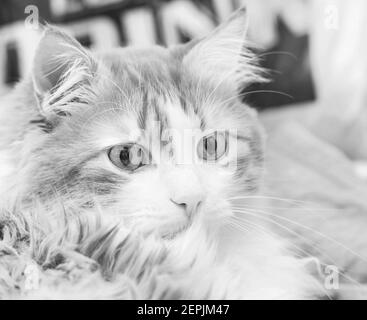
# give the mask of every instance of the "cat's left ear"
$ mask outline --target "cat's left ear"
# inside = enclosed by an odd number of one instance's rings
[[[194,72],[199,75],[200,79],[207,79],[210,81],[217,81],[219,86],[219,81],[224,84],[228,82],[231,86],[259,81],[262,79],[260,70],[256,65],[256,60],[254,55],[248,48],[246,37],[248,26],[248,20],[246,8],[241,8],[234,13],[229,19],[211,32],[208,36],[203,39],[193,41],[187,45],[187,51],[183,56],[183,64]]]
[[[96,69],[96,63],[90,53],[85,49],[73,38],[57,28],[48,26],[44,32],[35,54],[32,71],[33,86],[35,94],[41,114],[46,118],[56,115],[65,115],[71,113],[77,104],[82,104],[86,102],[87,95],[91,80]]]

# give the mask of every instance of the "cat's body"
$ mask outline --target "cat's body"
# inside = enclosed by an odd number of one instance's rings
[[[144,237],[154,237],[168,251],[170,274],[167,279],[186,293],[185,298],[239,298],[292,299],[315,298],[321,293],[316,281],[308,272],[304,261],[294,258],[287,249],[287,244],[271,233],[263,223],[256,221],[252,224],[263,230],[245,229],[238,216],[242,202],[259,189],[263,162],[263,134],[253,111],[241,103],[237,97],[238,85],[258,79],[251,55],[243,50],[244,10],[233,16],[231,20],[201,41],[178,48],[126,49],[95,56],[84,50],[72,39],[56,30],[49,29],[41,40],[31,79],[27,79],[17,87],[12,95],[0,108],[0,159],[7,168],[2,174],[0,188],[3,207],[18,213],[32,211],[36,203],[42,205],[44,214],[56,229],[59,220],[98,209],[103,219],[121,220],[127,229]],[[146,241],[142,241],[145,250],[156,250]],[[134,163],[130,158],[134,151],[138,161]],[[138,261],[141,252],[134,252]]]

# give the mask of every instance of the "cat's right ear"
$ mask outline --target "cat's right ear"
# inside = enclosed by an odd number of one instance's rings
[[[211,82],[217,87],[221,85],[228,84],[227,88],[232,88],[236,90],[254,82],[259,82],[264,81],[262,74],[262,70],[258,67],[255,55],[248,47],[249,45],[246,36],[248,24],[247,8],[241,8],[231,15],[228,20],[220,25],[207,36],[202,39],[193,41],[186,45],[176,48],[174,52],[177,56],[182,58],[182,62],[185,67],[194,72],[198,79],[204,79]]]
[[[32,69],[32,82],[40,113],[47,118],[51,116],[62,116],[67,114],[71,114],[76,104],[85,103],[90,82],[96,70],[96,63],[90,53],[85,49],[73,38],[62,31],[54,27],[47,26],[36,51]]]

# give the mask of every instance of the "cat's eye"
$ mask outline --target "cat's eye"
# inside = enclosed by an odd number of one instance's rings
[[[197,147],[197,151],[199,158],[200,158],[206,161],[215,161],[220,159],[226,154],[228,146],[228,138],[225,132],[215,132],[201,139]]]
[[[131,144],[120,145],[112,147],[108,152],[108,156],[111,162],[116,166],[121,169],[130,171],[134,171],[145,165],[149,163],[149,155],[145,149],[141,146],[137,144]]]

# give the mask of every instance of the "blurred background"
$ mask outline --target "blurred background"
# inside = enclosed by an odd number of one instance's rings
[[[146,46],[154,44],[171,45],[188,41],[193,38],[204,36],[240,6],[247,6],[250,20],[248,40],[254,44],[262,65],[269,71],[270,83],[244,88],[244,99],[259,110],[269,132],[285,119],[300,123],[322,140],[334,145],[348,157],[357,163],[360,174],[367,175],[362,163],[367,157],[367,44],[365,40],[367,29],[367,2],[363,0],[344,1],[338,0],[127,0],[2,0],[0,4],[0,97],[8,92],[29,70],[40,33],[39,23],[47,22],[61,26],[74,36],[85,46],[95,50],[105,50],[112,47],[129,45]]]
[[[24,0],[6,0],[1,2],[0,24],[1,48],[3,57],[0,71],[3,79],[2,87],[9,87],[20,78],[27,68],[28,58],[36,42],[31,40],[35,36],[24,34],[24,21],[29,17],[28,29],[36,29],[36,23],[32,16],[37,11],[35,18],[40,21],[65,26],[83,45],[97,49],[127,45],[144,46],[154,44],[170,45],[188,41],[193,38],[204,36],[219,23],[227,19],[231,12],[247,2],[257,23],[253,25],[252,38],[262,54],[262,65],[271,70],[277,70],[271,76],[275,80],[272,84],[261,87],[254,86],[250,91],[262,89],[285,92],[294,97],[268,92],[247,96],[259,109],[287,104],[293,102],[313,100],[315,95],[310,73],[308,54],[308,39],[306,27],[297,21],[296,26],[277,8],[268,6],[266,0],[260,7],[257,1],[209,0],[199,1],[169,0],[55,0],[51,1],[43,0],[34,1]],[[303,11],[303,6],[291,9]],[[263,18],[258,16],[260,12],[264,12]],[[264,19],[268,20],[268,25],[263,24]]]

